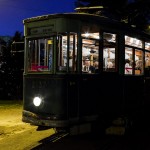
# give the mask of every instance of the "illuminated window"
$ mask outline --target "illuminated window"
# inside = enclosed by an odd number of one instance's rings
[[[98,73],[99,67],[99,33],[88,33],[80,35],[82,36],[82,72],[85,73]]]
[[[116,55],[115,57],[116,53],[116,34],[108,33],[104,33],[103,36],[103,40],[104,38],[103,43],[104,41],[103,46],[103,70],[106,71],[116,71],[116,67],[115,63]]]
[[[136,49],[135,52],[135,75],[142,74],[143,74],[143,66],[144,68],[143,63],[143,51],[139,50]]]
[[[73,33],[67,35],[66,33],[62,34],[64,33],[59,33],[58,37],[57,38],[58,44],[57,48],[58,47],[57,51],[56,55],[57,53],[57,62],[56,66],[57,64],[57,70],[55,71],[62,72],[76,72],[77,68],[77,63],[76,65],[77,61],[77,34]]]
[[[150,50],[150,42],[145,42],[145,48],[146,50]]]
[[[133,73],[133,49],[128,47],[126,47],[125,50],[125,74],[130,75],[134,74]]]
[[[136,38],[131,37],[127,36],[125,36],[125,44],[130,46],[139,47],[137,48],[142,48],[142,41]]]
[[[43,38],[45,39],[41,39],[29,40],[28,45],[29,52],[28,53],[28,70],[29,72],[33,71],[36,72],[48,71],[52,71],[53,54],[53,38]]]
[[[145,68],[150,68],[150,52],[145,52]]]
[[[143,74],[143,66],[144,68],[143,63],[143,51],[141,50],[136,49],[128,47],[125,47],[125,74],[127,75],[131,75],[136,74],[134,75],[139,75]]]

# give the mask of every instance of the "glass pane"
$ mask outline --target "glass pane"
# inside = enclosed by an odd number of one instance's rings
[[[125,74],[133,74],[133,52],[132,48],[125,47]]]
[[[140,50],[135,50],[135,73],[136,75],[144,73],[143,72],[143,52]]]
[[[45,39],[41,39],[29,40],[28,44],[29,48],[28,57],[28,71],[32,71],[36,72],[43,71],[52,71],[52,62],[53,56],[52,58],[53,54],[53,38],[49,38]]]
[[[75,72],[77,69],[77,34],[72,34],[74,35],[70,35],[69,51],[69,71],[71,72]]]
[[[150,70],[150,52],[145,52],[145,68],[149,68]]]
[[[57,60],[57,71],[59,71],[66,72],[67,70],[67,35],[59,35],[58,38],[58,45]]]
[[[145,48],[146,50],[150,50],[150,42],[145,42]]]
[[[64,33],[59,33],[60,35],[58,37],[58,44],[57,61],[57,71],[60,72],[67,72],[67,67],[69,67],[68,71],[69,70],[70,72],[74,72],[78,69],[75,67],[77,67],[76,63],[77,55],[77,34],[73,33],[70,36],[69,34],[67,39],[67,35],[65,33],[63,34]],[[69,38],[69,42],[68,40]],[[69,49],[68,48],[69,45]],[[67,51],[69,50],[69,52]]]
[[[145,75],[148,75],[149,77],[150,73],[150,52],[145,52]]]
[[[125,36],[125,44],[128,45],[136,47],[142,48],[142,41],[136,38],[131,37],[127,36]]]
[[[99,33],[88,33],[80,35],[82,36],[82,72],[85,73],[98,73],[99,63]]]
[[[116,34],[108,33],[104,33],[103,36],[104,40],[103,41],[104,44],[103,49],[103,70],[106,71],[115,71],[116,66],[115,65],[115,57],[116,59],[115,55],[116,51],[115,53],[116,49]]]

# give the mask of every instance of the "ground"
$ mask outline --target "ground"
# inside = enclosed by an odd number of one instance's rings
[[[37,127],[26,123],[22,122],[22,109],[23,107],[22,102],[21,100],[17,101],[4,101],[0,100],[0,149],[7,150],[29,150],[36,146],[40,144],[40,140],[41,140],[53,134],[54,134],[54,130],[52,129],[37,131]]]

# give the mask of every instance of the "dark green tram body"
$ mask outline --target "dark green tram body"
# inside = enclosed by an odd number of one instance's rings
[[[109,123],[118,118],[129,118],[133,121],[134,120],[139,121],[138,115],[142,114],[144,109],[149,107],[149,93],[150,87],[149,70],[145,72],[148,67],[144,61],[147,55],[149,56],[149,50],[145,48],[144,45],[150,42],[150,37],[144,33],[137,31],[133,28],[121,23],[94,15],[73,13],[74,14],[65,14],[47,15],[24,20],[25,30],[25,59],[23,95],[23,99],[24,103],[22,120],[31,124],[39,126],[60,127],[65,128],[80,124],[96,122],[105,122],[106,128]],[[93,67],[96,61],[99,61],[98,72],[87,72],[83,71],[84,63],[87,59]],[[139,40],[135,43],[141,42],[143,46],[132,45],[125,43],[125,34],[129,37],[137,37]],[[132,71],[131,75],[125,72],[125,60],[126,54],[132,61],[132,68],[126,68]],[[42,60],[40,57],[40,48],[43,43],[45,44],[44,65],[40,64]],[[137,60],[143,60],[143,71],[136,69],[135,65],[134,65]],[[39,97],[42,99],[39,106],[35,106],[33,102],[34,97]],[[93,37],[87,38],[83,31],[85,30],[93,32]],[[110,38],[105,40],[106,33],[111,33],[112,38],[114,36],[115,40]],[[114,63],[112,68],[107,67],[107,64],[110,59]],[[100,38],[95,37],[100,34]],[[70,57],[70,51],[72,55]]]
[[[25,101],[24,102],[23,120],[30,123],[41,126],[60,127],[68,127],[76,124],[94,121],[99,120],[101,116],[104,120],[110,119],[114,119],[120,116],[129,116],[134,117],[144,109],[144,97],[144,86],[143,77],[132,78],[126,77],[126,78],[115,75],[111,74],[101,76],[103,75],[96,75],[92,77],[87,75],[88,76],[81,76],[75,75],[70,77],[66,76],[42,76],[28,77],[28,76],[24,78],[24,91],[25,89],[24,97]],[[42,105],[38,108],[33,105],[31,99],[36,95],[44,95],[44,101]],[[89,87],[95,87],[95,85],[102,85],[96,88],[86,88]],[[107,87],[111,84],[116,85],[113,87]],[[141,90],[143,92],[141,95]]]

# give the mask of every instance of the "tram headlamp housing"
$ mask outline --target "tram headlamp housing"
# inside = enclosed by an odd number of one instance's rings
[[[33,100],[33,104],[38,107],[39,106],[40,106],[42,102],[42,98],[37,96],[38,97],[34,97]]]

